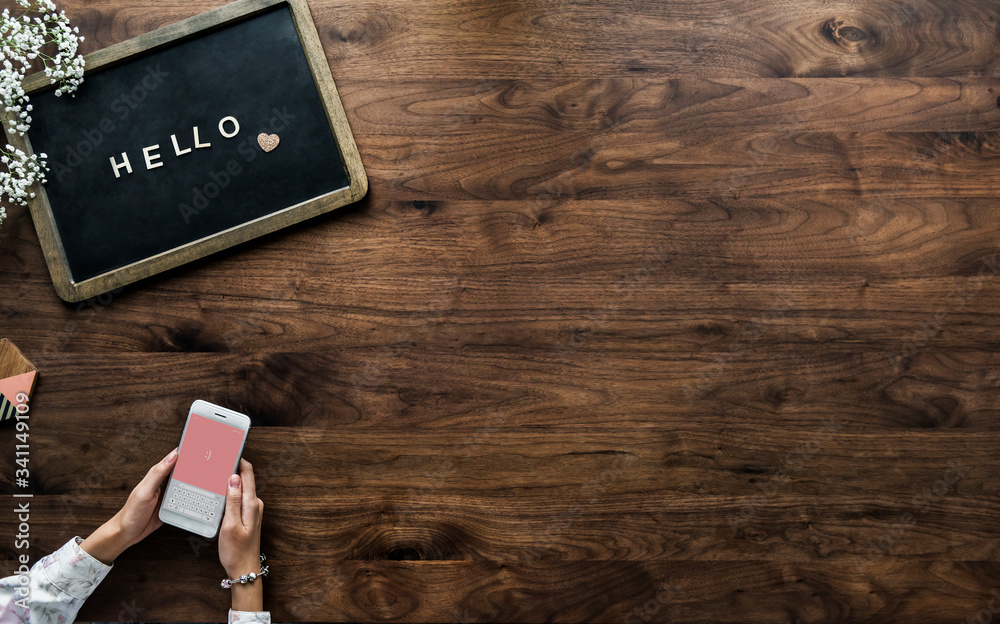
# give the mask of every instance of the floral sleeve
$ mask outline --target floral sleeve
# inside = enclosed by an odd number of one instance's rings
[[[270,613],[266,611],[262,612],[247,612],[230,610],[228,620],[229,624],[271,624]]]
[[[27,590],[22,589],[21,577],[16,575],[0,579],[0,624],[71,624],[85,601],[113,568],[102,563],[80,548],[83,538],[74,537],[57,551],[41,559],[32,567],[27,575]],[[270,612],[246,612],[229,610],[229,624],[270,624]]]
[[[95,559],[79,547],[82,538],[74,537],[57,551],[41,559],[32,567],[27,575],[27,591],[21,586],[21,578],[17,575],[0,579],[0,624],[70,624],[83,604],[112,568]]]

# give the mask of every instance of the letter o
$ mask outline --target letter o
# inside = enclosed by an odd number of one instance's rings
[[[239,123],[233,116],[227,116],[220,120],[218,127],[220,134],[225,138],[231,138],[235,136],[239,133],[240,129]],[[233,123],[234,129],[232,133],[225,133],[224,125],[227,121],[231,121]]]
[[[18,529],[20,533],[24,533],[25,534],[29,533],[30,529],[30,528],[29,524],[23,522],[19,524]]]
[[[976,621],[977,621],[983,624],[989,624],[992,620],[992,614],[989,610],[985,609],[980,609],[977,613]]]
[[[209,199],[213,199],[219,196],[220,192],[220,187],[214,183],[210,182],[204,186],[203,192],[205,196]]]
[[[644,604],[643,609],[645,613],[648,617],[652,617],[658,613],[661,607],[661,603],[654,599],[650,599]]]

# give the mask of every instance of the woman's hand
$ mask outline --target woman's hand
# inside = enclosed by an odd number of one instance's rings
[[[157,513],[166,481],[176,461],[178,449],[174,449],[158,463],[151,467],[145,476],[130,494],[125,504],[118,513],[90,535],[81,545],[84,550],[103,563],[110,565],[127,548],[137,543],[163,524]]]
[[[227,494],[226,507],[219,535],[219,551],[220,561],[230,579],[238,579],[241,575],[260,572],[260,546],[263,503],[256,495],[254,474],[251,464],[241,459],[239,473],[231,476]],[[262,578],[247,584],[236,583],[232,586],[234,611],[263,611]]]

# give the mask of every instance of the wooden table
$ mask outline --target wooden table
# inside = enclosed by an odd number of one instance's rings
[[[985,0],[831,2],[815,0],[456,2],[311,0],[310,4],[370,178],[372,191],[360,204],[77,307],[56,300],[27,210],[14,207],[0,239],[0,327],[42,370],[32,409],[32,549],[35,559],[111,516],[147,468],[176,444],[189,402],[200,397],[248,412],[255,424],[247,449],[266,508],[264,549],[273,564],[265,599],[275,621],[560,622],[939,622],[991,617],[1000,585],[998,445],[1000,441],[1000,217],[997,212],[1000,105],[1000,8]],[[220,621],[228,607],[215,548],[168,526],[125,554],[80,614],[84,620]],[[218,0],[60,2],[85,36],[87,53],[214,7]],[[13,507],[13,439],[2,441],[4,507]],[[14,514],[1,513],[0,552],[12,571]]]

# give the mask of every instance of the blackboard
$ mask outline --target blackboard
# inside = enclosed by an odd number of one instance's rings
[[[86,298],[353,201],[365,194],[367,182],[324,56],[310,58],[310,42],[322,52],[304,1],[244,0],[145,36],[95,60],[101,66],[88,72],[75,97],[56,97],[50,88],[32,94],[34,124],[28,134],[32,151],[48,155],[48,182],[31,209],[37,226],[43,220],[51,231],[39,226],[40,240],[51,234],[46,255],[59,295],[70,301]],[[268,144],[274,135],[278,140],[276,148]]]

